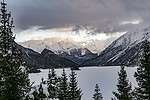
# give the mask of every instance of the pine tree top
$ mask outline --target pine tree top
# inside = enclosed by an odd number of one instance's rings
[[[100,94],[100,89],[98,85],[99,84],[96,84],[94,92],[95,92],[93,95],[93,99],[96,100],[102,100],[103,99],[102,94],[101,92]]]
[[[118,72],[118,76],[119,76],[118,80],[118,84],[116,85],[117,87],[118,92],[117,90],[117,92],[113,92],[113,93],[117,99],[122,100],[132,100],[132,87],[130,82],[129,84],[129,80],[127,78],[127,74],[124,66],[121,66],[120,72]]]

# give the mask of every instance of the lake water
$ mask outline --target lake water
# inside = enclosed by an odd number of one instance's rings
[[[80,68],[81,70],[75,72],[77,73],[78,87],[80,87],[81,88],[83,93],[82,100],[92,100],[93,92],[94,94],[95,85],[98,84],[100,88],[100,90],[103,96],[103,100],[111,100],[111,97],[114,97],[112,93],[112,91],[116,91],[117,80],[118,76],[118,72],[120,71],[120,67],[118,66],[112,66],[108,67],[86,67]],[[40,82],[42,77],[46,80],[48,76],[48,69],[41,69],[42,72],[40,73],[34,73],[29,75],[30,81],[35,83],[33,84],[35,85],[39,85]],[[124,68],[126,69],[129,81],[132,83],[132,84],[133,89],[136,85],[136,81],[134,77],[134,74],[137,68],[138,67],[127,67],[129,68]],[[62,73],[62,69],[57,69],[55,70],[58,76],[59,75]],[[65,70],[68,76],[70,72],[70,69],[65,69]]]

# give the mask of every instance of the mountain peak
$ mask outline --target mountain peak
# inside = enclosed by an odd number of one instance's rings
[[[49,54],[54,54],[52,51],[45,48],[41,53],[42,55]]]
[[[119,66],[121,65],[134,66],[139,64],[139,60],[141,55],[141,53],[140,53],[143,46],[143,41],[146,39],[150,41],[150,27],[149,27],[142,30],[138,30],[134,32],[129,32],[123,35],[108,46],[105,50],[101,52],[99,56],[91,60],[90,60],[83,62],[83,66],[95,66],[99,65],[104,66],[102,65],[113,66]]]

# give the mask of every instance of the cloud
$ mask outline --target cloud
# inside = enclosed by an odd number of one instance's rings
[[[135,20],[131,21],[123,21],[119,24],[121,25],[132,24],[138,24],[142,21],[140,20]]]
[[[128,31],[141,27],[145,27],[149,26],[150,20],[150,0],[19,0],[21,1],[15,0],[8,0],[6,1],[8,4],[9,10],[11,10],[15,20],[15,25],[17,29],[24,30],[30,28],[34,26],[42,26],[43,30],[45,29],[56,28],[64,27],[67,25],[72,25],[93,26],[96,30],[97,32],[102,33],[100,32],[107,33],[111,33]],[[134,24],[133,22],[135,21],[139,21],[141,22]],[[120,23],[124,23],[125,24],[120,24]]]
[[[51,31],[56,32],[69,32],[73,30],[73,26],[69,26],[67,27],[55,28],[51,29]]]
[[[75,34],[71,32],[69,28],[60,28],[50,29],[46,29],[44,30],[40,28],[42,27],[37,26],[33,27],[32,27],[26,30],[24,30],[20,32],[18,33],[20,34],[16,34],[16,38],[15,41],[18,42],[22,42],[32,40],[46,40],[48,38],[54,38],[58,37],[65,38],[70,38],[74,40],[75,41],[81,41],[79,42],[96,40],[104,41],[108,41],[109,38],[109,44],[111,40],[112,43],[112,39],[113,40],[119,37],[124,34],[126,33],[124,32],[118,32],[111,34],[107,34],[103,33],[99,34],[87,34],[87,32],[84,32],[87,30],[79,30],[79,33],[81,34]],[[70,28],[72,28],[71,26]]]

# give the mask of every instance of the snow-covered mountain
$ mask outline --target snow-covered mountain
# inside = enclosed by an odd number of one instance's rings
[[[45,49],[51,50],[53,52],[61,57],[64,57],[73,61],[78,64],[81,64],[83,61],[91,59],[96,57],[97,56],[97,52],[99,51],[98,45],[98,41],[94,42],[77,42],[69,38],[63,37],[57,37],[53,38],[50,38],[42,40],[32,40],[20,43],[18,43],[27,48],[29,48],[40,53]],[[96,52],[92,53],[88,48],[90,48]],[[96,44],[92,46],[94,47],[92,47],[90,43],[94,44]]]
[[[99,54],[105,47],[106,46],[105,41],[99,40],[94,39],[96,40],[92,40],[80,42],[80,45],[84,46],[84,47],[89,49],[92,53],[96,53]]]
[[[29,48],[40,53],[45,49],[45,48],[50,50],[57,54],[58,54],[63,51],[68,52],[70,49],[79,48],[81,47],[77,45],[79,44],[74,41],[68,38],[58,37],[55,38],[49,38],[42,40],[31,40],[24,42],[18,43],[25,47]]]
[[[121,65],[129,65],[127,66],[133,65],[131,66],[138,65],[140,63],[139,61],[141,54],[141,50],[143,47],[143,42],[145,39],[145,38],[149,40],[150,40],[150,27],[146,28],[142,30],[138,30],[134,32],[130,32],[125,34],[116,40],[103,51],[101,52],[99,56],[91,60],[88,60],[82,63],[84,64],[81,65],[86,66],[90,66],[97,65],[95,66],[100,65],[98,66],[105,65],[118,65],[116,66]]]
[[[29,67],[40,68],[44,68],[42,67],[47,68],[56,67],[54,68],[60,67],[58,68],[63,67],[75,67],[79,66],[79,65],[70,60],[66,59],[67,58],[60,57],[52,52],[52,51],[45,49],[41,52],[43,53],[39,53],[32,50],[28,48],[26,48],[20,45],[16,44],[18,48],[22,51],[24,60],[25,60],[26,65],[31,66]]]
[[[66,37],[56,37],[52,38],[48,38],[43,40],[31,40],[23,42],[18,43],[25,47],[29,48],[40,53],[46,48],[47,49],[51,50],[55,53],[58,54],[62,52],[65,52],[70,53],[71,50],[74,49],[86,48],[90,50],[93,53],[97,53],[103,49],[104,45],[102,43],[101,45],[99,44],[103,41],[97,40],[92,40],[81,42],[77,42],[70,38]]]

